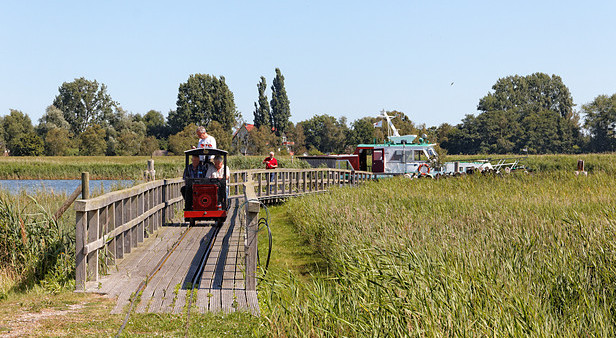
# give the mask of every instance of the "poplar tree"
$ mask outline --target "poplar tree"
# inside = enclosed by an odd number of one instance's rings
[[[285,131],[287,127],[291,113],[290,110],[290,103],[284,85],[284,77],[281,73],[280,68],[275,68],[276,76],[273,81],[272,89],[271,110],[271,116],[270,121],[278,136],[282,135]]]
[[[254,103],[255,107],[254,116],[254,125],[258,128],[262,126],[270,126],[270,108],[268,100],[265,92],[267,88],[266,80],[265,77],[261,76],[261,81],[257,84],[258,92],[258,103],[256,102]]]

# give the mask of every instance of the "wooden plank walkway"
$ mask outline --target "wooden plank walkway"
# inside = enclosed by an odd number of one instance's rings
[[[244,259],[244,230],[240,223],[239,206],[238,200],[234,198],[231,202],[230,213],[220,232],[206,263],[197,294],[197,306],[200,312],[208,311],[213,312],[222,311],[226,313],[238,311],[249,311],[255,314],[259,313],[256,291],[249,291],[245,290]]]
[[[149,278],[134,311],[138,313],[150,312],[157,313],[179,313],[185,311],[191,288],[190,284],[202,257],[214,233],[215,227],[210,224],[205,223],[189,229],[185,226],[163,226],[153,235],[148,238],[123,259],[119,259],[108,275],[100,277],[98,282],[90,282],[86,284],[86,292],[95,292],[118,298],[112,313],[121,313],[127,310],[132,296],[142,282]],[[204,312],[221,312],[248,311],[255,314],[259,313],[256,291],[245,291],[244,272],[244,238],[243,229],[239,221],[238,200],[230,200],[229,216],[219,231],[205,266],[196,295],[193,300],[193,311]],[[187,230],[185,237],[168,257],[160,269],[156,271],[156,267]]]

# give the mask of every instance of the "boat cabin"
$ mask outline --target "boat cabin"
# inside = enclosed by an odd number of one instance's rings
[[[390,138],[391,142],[380,144],[359,144],[355,150],[354,154],[358,155],[359,163],[357,170],[375,172],[373,173],[394,174],[417,173],[421,164],[428,164],[433,159],[437,157],[437,153],[434,149],[435,144],[424,143],[421,139],[419,144],[409,143],[414,140],[415,135],[404,135],[406,139],[400,140]]]

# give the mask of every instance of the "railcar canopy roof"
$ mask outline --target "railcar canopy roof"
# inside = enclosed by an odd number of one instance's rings
[[[223,150],[211,148],[198,148],[194,149],[186,150],[185,153],[187,155],[227,155],[228,153],[229,152]]]

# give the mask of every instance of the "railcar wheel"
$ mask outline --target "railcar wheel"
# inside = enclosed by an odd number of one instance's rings
[[[196,220],[194,219],[190,219],[190,226],[192,227],[196,226]]]

